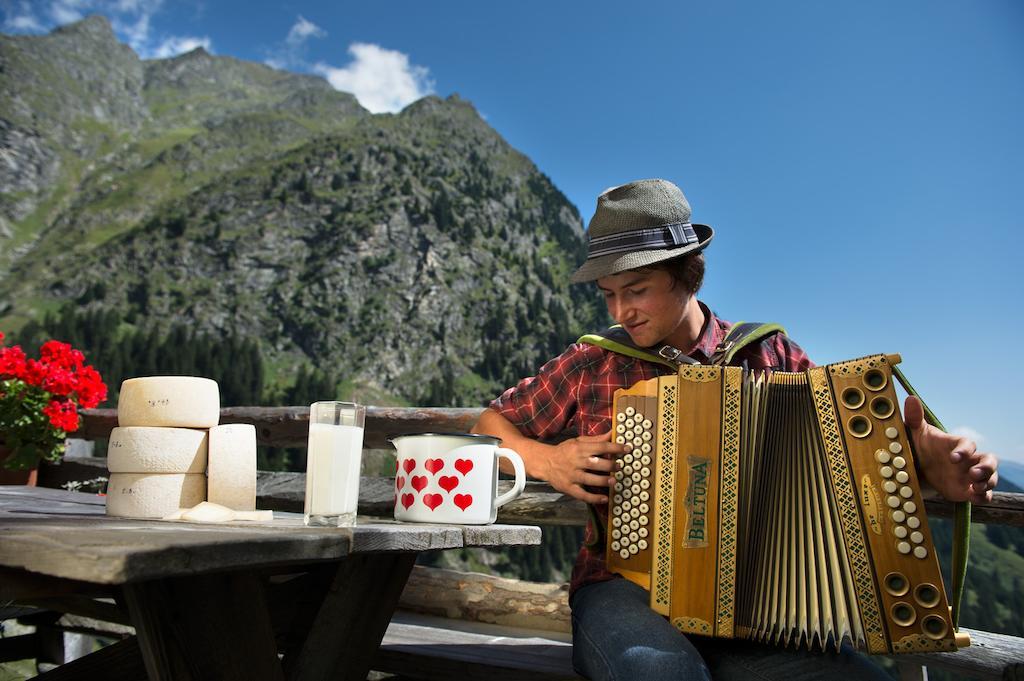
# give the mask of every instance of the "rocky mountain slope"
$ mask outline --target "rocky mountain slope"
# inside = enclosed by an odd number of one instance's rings
[[[287,385],[300,363],[329,368],[349,380],[410,403],[480,402],[604,319],[592,289],[566,285],[568,273],[583,256],[583,232],[578,212],[528,158],[514,150],[463,99],[427,97],[397,114],[369,115],[350,95],[335,91],[324,81],[197,50],[173,59],[145,61],[117,41],[105,19],[92,17],[44,36],[0,36],[0,328],[15,329],[71,301],[79,312],[116,310],[124,329],[165,328],[185,322],[198,332],[256,338],[271,367],[267,380]]]

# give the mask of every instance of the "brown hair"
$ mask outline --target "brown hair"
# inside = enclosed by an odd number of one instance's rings
[[[659,269],[667,271],[673,279],[673,287],[677,284],[682,285],[686,291],[692,295],[696,295],[702,285],[705,272],[705,259],[702,252],[696,252],[650,265],[645,269]]]

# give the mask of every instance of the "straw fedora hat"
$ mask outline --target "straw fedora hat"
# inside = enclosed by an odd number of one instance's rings
[[[683,193],[675,184],[663,179],[647,179],[633,182],[606,190],[598,198],[596,211],[588,226],[588,258],[570,278],[573,283],[592,281],[609,275],[650,265],[701,250],[711,241],[714,231],[708,225],[690,223],[691,209]]]

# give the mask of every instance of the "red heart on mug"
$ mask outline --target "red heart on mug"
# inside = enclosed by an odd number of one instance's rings
[[[473,502],[472,495],[468,494],[459,494],[454,496],[454,502],[461,510],[465,511]]]
[[[396,479],[396,489],[401,490],[404,486],[406,478],[402,476],[398,476]]]
[[[438,481],[439,486],[448,492],[450,492],[459,485],[459,479],[455,476],[441,476]]]
[[[464,475],[468,474],[473,468],[473,464],[472,460],[466,459],[457,459],[454,465],[457,470]]]
[[[444,461],[441,459],[427,459],[424,464],[424,466],[430,473],[435,474],[439,471],[444,467]]]
[[[401,495],[401,502],[403,506],[407,509],[413,504],[415,500],[415,496],[411,493]]]
[[[432,511],[443,502],[443,497],[439,494],[427,494],[423,496],[423,501],[426,506]]]
[[[403,465],[404,469],[407,474],[412,472],[416,465],[415,460],[410,458],[403,461]]]
[[[421,491],[426,487],[427,483],[427,476],[413,476],[411,479],[411,484],[413,488],[417,491]]]

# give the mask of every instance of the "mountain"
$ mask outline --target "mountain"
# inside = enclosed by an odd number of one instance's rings
[[[397,114],[369,115],[351,95],[335,91],[324,80],[196,50],[171,59],[143,60],[116,39],[106,19],[91,17],[43,36],[0,36],[0,197],[0,329],[37,329],[50,312],[65,316],[102,315],[117,338],[145,333],[166,336],[183,327],[194,334],[255,340],[267,367],[267,393],[281,395],[302,366],[316,367],[396,403],[477,405],[538,366],[581,333],[606,321],[592,288],[567,285],[568,274],[586,252],[579,213],[527,157],[514,150],[460,97],[426,97]]]

